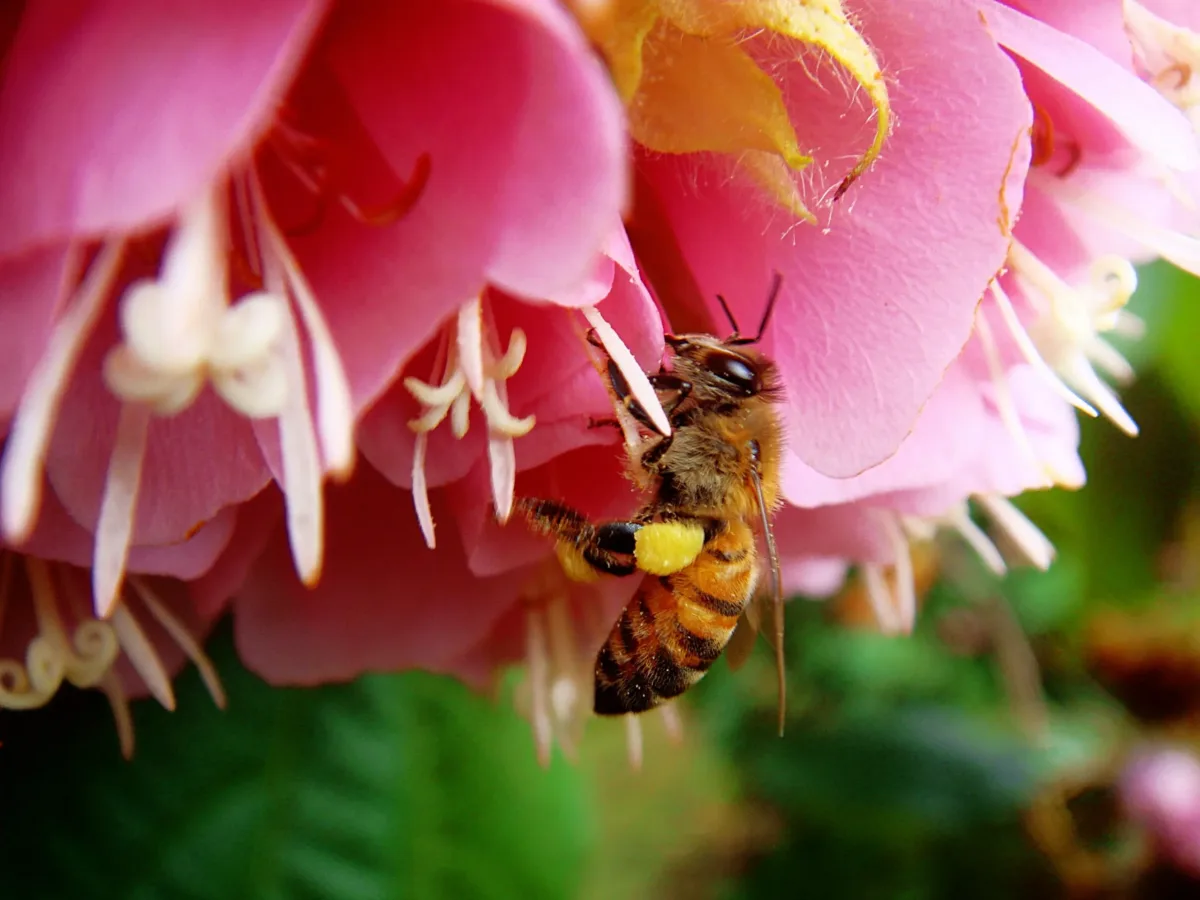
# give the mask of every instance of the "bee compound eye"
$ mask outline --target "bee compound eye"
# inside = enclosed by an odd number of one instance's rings
[[[726,382],[734,386],[747,395],[757,393],[759,389],[759,377],[757,371],[742,357],[731,354],[716,353],[710,356],[705,365],[711,373]]]

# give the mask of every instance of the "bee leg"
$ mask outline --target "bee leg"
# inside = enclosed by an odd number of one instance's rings
[[[608,418],[589,418],[588,429],[595,429],[607,427],[620,427],[620,422],[615,418],[610,417]]]
[[[657,373],[648,375],[648,379],[655,391],[669,419],[674,411],[690,394],[692,387],[691,383],[672,373],[661,370]],[[607,372],[612,392],[616,399],[634,419],[649,430],[658,431],[643,407],[633,396],[629,384],[613,360],[609,359],[607,366]]]
[[[634,535],[642,526],[638,522],[618,521],[595,525],[579,512],[555,501],[521,497],[514,500],[514,512],[522,516],[536,533],[552,537],[558,541],[561,554],[564,548],[592,569],[602,573],[623,576],[631,574],[637,570],[633,559]]]

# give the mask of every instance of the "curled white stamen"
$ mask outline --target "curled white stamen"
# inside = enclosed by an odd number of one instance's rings
[[[9,433],[0,474],[0,524],[7,539],[15,544],[24,541],[34,527],[40,503],[45,456],[57,414],[80,352],[90,333],[117,276],[124,256],[124,241],[115,241],[105,245],[90,267],[51,335],[45,351],[30,375]],[[77,274],[78,252],[73,250],[69,255],[63,281]]]
[[[974,498],[995,524],[1004,532],[1014,545],[1033,565],[1042,570],[1048,569],[1055,556],[1054,546],[1035,524],[1022,513],[1006,498],[994,495],[978,495]]]
[[[628,384],[631,394],[650,418],[656,429],[663,435],[669,435],[671,431],[669,422],[655,391],[642,368],[616,332],[606,321],[594,306],[582,307],[584,316],[597,335],[606,352],[616,365]]]

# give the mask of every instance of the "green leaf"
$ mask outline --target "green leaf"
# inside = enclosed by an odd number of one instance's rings
[[[135,710],[138,749],[132,763],[120,759],[103,700],[95,695],[68,697],[47,712],[5,719],[4,747],[0,751],[0,802],[4,840],[0,842],[0,896],[53,898],[338,898],[555,898],[573,895],[592,836],[579,773],[559,759],[547,772],[537,768],[528,727],[506,703],[492,704],[451,680],[425,674],[370,676],[351,684],[305,689],[272,689],[237,665],[227,635],[215,650],[231,699],[227,714],[213,709],[192,672],[181,679],[177,714],[143,702]]]

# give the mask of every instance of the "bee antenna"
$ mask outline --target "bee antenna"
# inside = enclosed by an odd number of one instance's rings
[[[774,310],[781,289],[782,281],[782,274],[777,270],[774,274],[772,284],[762,319],[756,336],[753,341],[756,343],[761,341]]]
[[[732,329],[731,340],[736,340],[739,335],[739,329],[736,320],[723,295],[717,293],[716,297]]]
[[[775,270],[771,287],[764,312],[756,336],[752,338],[737,337],[735,325],[735,334],[728,343],[739,345],[746,345],[759,343],[763,337],[772,315],[779,295],[782,283],[782,274]],[[732,324],[733,318],[727,307],[723,298],[719,296],[718,297]]]

